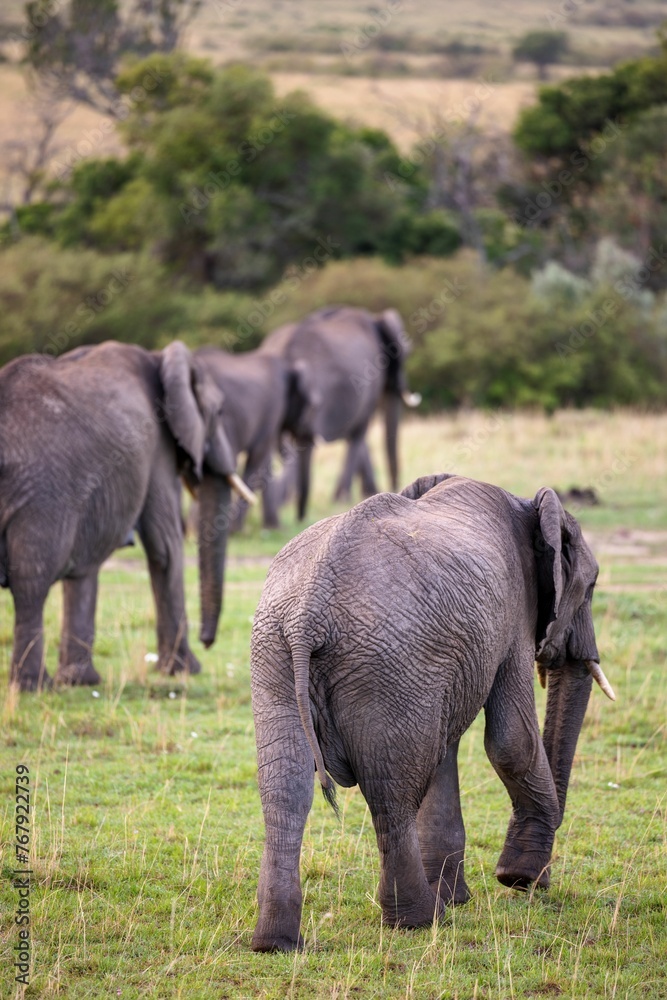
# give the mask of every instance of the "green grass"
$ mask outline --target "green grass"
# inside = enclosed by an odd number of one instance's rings
[[[26,997],[341,998],[658,998],[667,996],[667,758],[665,751],[667,628],[667,466],[665,418],[618,413],[488,417],[475,413],[405,424],[403,479],[447,468],[495,481],[526,496],[541,486],[595,486],[603,503],[580,514],[603,568],[594,607],[602,662],[619,700],[612,705],[595,689],[579,743],[565,817],[557,838],[551,890],[522,896],[500,886],[493,875],[509,816],[509,800],[484,755],[481,718],[463,739],[460,758],[463,804],[468,836],[467,877],[474,897],[431,930],[407,932],[382,929],[377,901],[378,859],[368,811],[358,789],[340,790],[341,823],[316,794],[302,852],[306,952],[295,956],[259,956],[248,949],[256,915],[255,894],[263,832],[256,784],[248,653],[251,619],[270,557],[297,531],[290,511],[280,532],[260,533],[254,513],[245,533],[232,541],[223,622],[217,645],[207,652],[193,639],[204,672],[189,680],[156,677],[143,657],[156,647],[147,573],[139,550],[120,550],[102,576],[96,663],[103,678],[97,699],[88,688],[14,699],[6,694],[12,623],[10,595],[0,597],[0,719],[0,838],[1,842],[0,995],[12,997],[15,891],[8,880],[13,864],[14,767],[22,761],[30,765],[34,806],[32,915],[34,962]],[[330,445],[319,454],[312,520],[334,510],[328,499],[342,448]],[[46,613],[49,669],[55,667],[60,594],[55,587]],[[197,622],[196,567],[189,542],[187,588],[191,622]],[[376,426],[371,439],[378,455],[380,438]],[[545,694],[536,686],[541,713]],[[624,470],[621,453],[633,459]]]

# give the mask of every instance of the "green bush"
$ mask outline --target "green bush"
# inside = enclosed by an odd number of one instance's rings
[[[110,339],[136,343],[151,350],[177,337],[195,346],[207,342],[235,342],[233,332],[252,308],[252,301],[232,293],[222,295],[211,290],[193,290],[183,283],[175,285],[162,267],[144,254],[102,255],[92,250],[54,249],[53,245],[35,238],[24,238],[18,244],[5,246],[0,253],[0,365],[23,353],[40,352],[55,355],[85,343],[95,343]],[[245,337],[244,346],[252,346],[258,340]]]

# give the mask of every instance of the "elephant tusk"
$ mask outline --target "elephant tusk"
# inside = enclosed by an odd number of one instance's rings
[[[401,394],[404,404],[410,408],[414,408],[420,405],[422,398],[421,394],[417,393],[412,393],[404,390]]]
[[[313,438],[314,444],[315,446],[319,447],[327,443],[325,438],[320,434],[315,434]]]
[[[586,660],[585,664],[589,672],[605,694],[611,701],[616,701],[616,696],[614,691],[602,670],[599,663],[593,660]]]
[[[255,505],[257,502],[257,497],[236,472],[227,476],[227,480],[234,490],[238,493],[241,498],[251,505]]]
[[[537,671],[540,684],[543,688],[547,688],[547,672],[545,667],[541,663],[536,663]]]

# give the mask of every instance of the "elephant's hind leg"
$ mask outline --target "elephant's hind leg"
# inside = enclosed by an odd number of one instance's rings
[[[258,761],[258,780],[265,825],[265,842],[258,887],[259,916],[252,942],[253,950],[261,952],[297,950],[303,946],[300,928],[302,901],[299,873],[299,862],[304,828],[313,797],[314,775],[313,755],[303,730],[294,695],[293,678],[286,677],[285,691],[281,691],[281,678],[273,676],[264,684],[253,676],[253,712],[255,720]]]
[[[359,782],[370,809],[375,829],[380,856],[381,870],[379,896],[384,922],[394,927],[413,928],[429,926],[444,912],[443,898],[437,898],[427,879],[422,860],[416,822],[417,807],[409,804],[402,796],[401,789],[391,789],[384,781],[375,788]]]
[[[58,669],[55,680],[62,684],[85,685],[94,685],[100,683],[100,677],[92,664],[92,653],[95,631],[95,617],[98,583],[98,573],[96,571],[82,578],[63,580],[63,622]]]
[[[448,748],[446,755],[438,766],[420,807],[417,818],[417,827],[423,863],[427,879],[434,892],[447,903],[460,904],[468,901],[470,894],[464,876],[465,831],[461,810],[457,763],[458,741]]]

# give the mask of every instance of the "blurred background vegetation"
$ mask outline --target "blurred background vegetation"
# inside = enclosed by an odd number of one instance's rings
[[[520,0],[514,22],[495,23],[493,12],[455,3],[446,18],[434,3],[412,12],[396,1],[360,9],[342,0],[324,14],[301,3],[252,0],[37,0],[8,5],[0,30],[4,164],[0,178],[0,364],[25,351],[58,352],[111,337],[157,347],[173,337],[240,350],[253,348],[271,328],[330,302],[399,309],[414,343],[409,375],[430,409],[458,407],[665,406],[667,394],[667,41],[660,28],[661,6],[649,3],[559,4]]]

